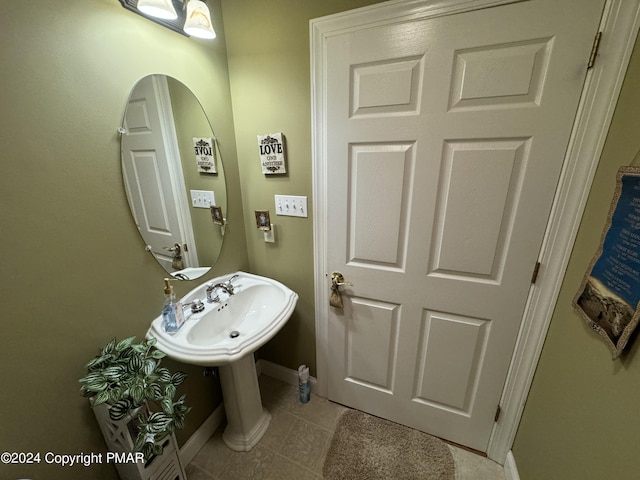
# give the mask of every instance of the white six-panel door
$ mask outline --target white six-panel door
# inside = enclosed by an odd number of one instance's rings
[[[185,230],[191,228],[188,212],[183,214],[180,210],[180,197],[185,195],[183,178],[175,178],[182,167],[177,148],[171,148],[177,143],[166,77],[158,75],[144,77],[138,82],[131,94],[125,114],[124,123],[125,132],[122,136],[122,156],[125,185],[132,212],[138,228],[151,251],[167,271],[173,271],[172,265],[173,255],[171,249],[176,244],[180,244],[184,266],[197,265],[197,255],[194,242],[186,251],[183,247],[189,237]]]
[[[515,342],[586,73],[586,65],[602,11],[604,0],[534,0],[474,11],[353,30],[326,39],[326,74],[327,250],[327,273],[338,269],[353,286],[344,288],[344,310],[332,308],[328,320],[328,398],[485,452]]]

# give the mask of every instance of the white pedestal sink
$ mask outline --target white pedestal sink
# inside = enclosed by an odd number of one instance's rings
[[[269,426],[271,415],[262,407],[253,353],[276,334],[289,319],[297,303],[298,295],[283,284],[271,279],[242,272],[237,272],[208,281],[192,290],[180,300],[185,305],[199,299],[204,301],[204,310],[197,313],[186,313],[187,320],[177,333],[171,335],[163,331],[161,315],[153,321],[146,335],[157,339],[156,347],[166,353],[170,358],[187,363],[205,366],[218,366],[228,426],[223,434],[223,439],[228,447],[237,451],[248,451],[256,445]],[[219,301],[210,303],[205,300],[207,296],[207,286],[227,283],[232,277],[233,295],[221,288],[212,294],[212,298],[219,294]]]

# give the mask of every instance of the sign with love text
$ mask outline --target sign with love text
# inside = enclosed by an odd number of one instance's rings
[[[260,135],[257,136],[258,140],[259,153],[263,174],[286,174],[285,152],[284,148],[283,133],[272,133],[274,134]]]
[[[201,173],[217,174],[216,158],[216,154],[214,140],[213,138],[209,138],[193,137],[193,146],[197,164],[197,171]]]

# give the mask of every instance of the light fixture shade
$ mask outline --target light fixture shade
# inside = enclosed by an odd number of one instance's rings
[[[177,19],[178,16],[173,5],[172,0],[139,0],[137,6],[138,9],[145,14],[158,18],[172,20]]]
[[[207,6],[202,0],[189,0],[187,4],[186,21],[185,19],[184,31],[188,34],[195,37],[208,39],[212,39],[216,37],[215,31],[213,30],[211,16]]]

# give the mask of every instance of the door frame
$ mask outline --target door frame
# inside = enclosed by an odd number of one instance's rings
[[[531,288],[501,399],[501,417],[494,425],[486,456],[503,465],[513,443],[554,309],[594,176],[605,141],[640,25],[640,0],[606,0],[599,31],[603,32],[597,62],[588,72],[539,256],[541,266],[536,284]],[[328,394],[328,340],[329,288],[327,257],[327,196],[326,57],[326,40],[330,37],[377,25],[448,15],[515,2],[511,0],[394,0],[313,20],[310,24],[312,126],[315,309],[317,394],[326,398]]]
[[[190,211],[189,197],[187,192],[178,142],[168,81],[166,75],[153,75],[153,81],[166,156],[173,196],[171,200],[175,204],[178,223],[180,231],[183,262],[185,267],[199,267],[196,243]],[[184,251],[184,244],[188,245],[188,251]]]

